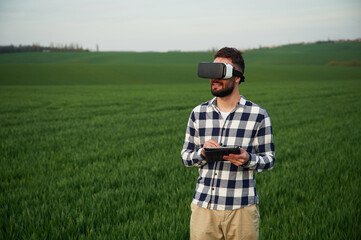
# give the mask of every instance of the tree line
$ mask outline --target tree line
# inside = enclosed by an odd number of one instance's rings
[[[70,43],[72,44],[64,44],[66,45],[60,44],[56,44],[58,45],[51,44],[48,46],[42,46],[37,44],[29,45],[21,45],[17,46],[13,45],[4,46],[0,46],[0,53],[6,53],[27,52],[89,52],[89,49],[85,49],[81,46],[78,44]]]

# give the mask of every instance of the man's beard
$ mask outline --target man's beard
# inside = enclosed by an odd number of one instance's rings
[[[233,79],[229,79],[228,81],[231,81],[231,85],[230,86],[226,86],[229,84],[227,83],[225,88],[221,90],[217,91],[213,90],[212,85],[211,87],[211,91],[214,96],[219,97],[225,97],[230,95],[233,91],[235,84],[235,79],[231,78]]]

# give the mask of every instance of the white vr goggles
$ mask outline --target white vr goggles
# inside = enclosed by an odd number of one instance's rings
[[[198,64],[198,76],[202,78],[217,79],[228,79],[234,76],[237,76],[241,78],[240,82],[244,82],[245,78],[242,72],[235,70],[233,66],[231,64],[225,63],[213,63],[203,62]]]

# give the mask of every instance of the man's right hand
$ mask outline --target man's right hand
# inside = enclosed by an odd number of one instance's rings
[[[207,157],[205,156],[205,152],[204,148],[210,148],[217,147],[221,147],[221,145],[217,142],[211,139],[207,141],[206,141],[203,146],[202,153],[203,157]]]

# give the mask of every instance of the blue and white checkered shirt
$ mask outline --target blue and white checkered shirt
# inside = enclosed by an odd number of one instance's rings
[[[247,100],[242,96],[234,110],[228,116],[224,121],[216,104],[216,98],[213,99],[194,108],[189,119],[186,133],[185,140],[181,154],[183,164],[188,167],[199,167],[199,175],[194,196],[192,202],[199,206],[216,210],[231,210],[240,208],[254,204],[258,204],[258,196],[256,191],[254,171],[260,172],[272,169],[275,161],[274,154],[274,147],[272,133],[272,128],[270,118],[266,110]],[[204,143],[211,139],[215,140],[224,147],[241,147],[249,153],[250,159],[247,165],[238,167],[230,162],[226,161],[207,163],[202,155],[202,148]]]

